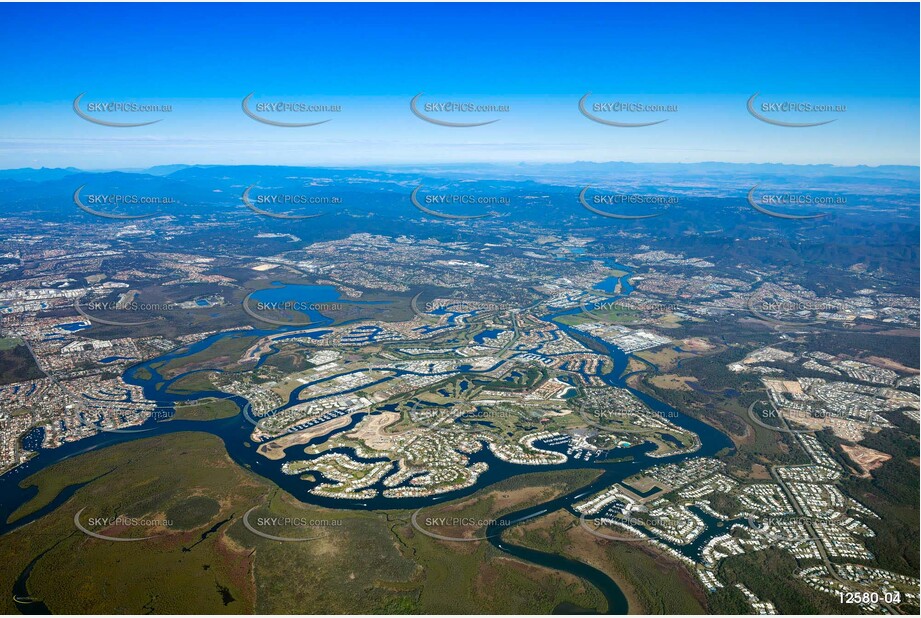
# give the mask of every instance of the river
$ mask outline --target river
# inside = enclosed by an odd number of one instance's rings
[[[321,497],[308,493],[314,484],[281,472],[281,461],[271,461],[259,455],[249,438],[254,426],[240,414],[231,418],[206,421],[149,421],[135,431],[122,433],[106,432],[53,449],[40,449],[41,429],[36,429],[23,440],[39,453],[28,462],[0,477],[0,535],[22,526],[54,510],[73,495],[82,485],[68,487],[43,508],[11,524],[6,522],[13,512],[35,496],[37,488],[23,488],[18,484],[25,478],[49,466],[74,456],[128,441],[181,431],[206,431],[221,438],[231,458],[239,464],[263,476],[306,503],[332,508],[379,510],[384,509],[414,509],[463,497],[501,480],[534,470],[587,468],[599,469],[603,472],[596,480],[552,500],[502,516],[502,522],[516,522],[561,509],[576,514],[572,507],[577,500],[598,492],[652,465],[679,462],[691,457],[712,456],[724,448],[732,448],[730,440],[716,429],[681,413],[666,404],[628,386],[622,376],[629,360],[628,355],[600,339],[591,338],[604,348],[614,363],[613,369],[602,377],[607,384],[629,390],[653,410],[677,425],[699,435],[701,447],[693,453],[657,459],[647,456],[654,446],[646,443],[616,450],[617,458],[632,456],[632,460],[613,463],[569,459],[565,464],[539,467],[508,463],[497,459],[486,447],[470,457],[472,463],[483,461],[490,467],[472,487],[435,496],[412,498],[387,498],[380,494],[372,499],[357,501]],[[139,363],[127,369],[123,377],[126,382],[142,387],[146,399],[159,402],[181,402],[212,396],[228,397],[224,392],[208,391],[180,395],[167,392],[169,385],[189,374],[183,374],[166,381],[154,367],[167,361],[196,354],[224,338],[276,334],[287,329],[270,331],[236,331],[217,334],[159,357]],[[607,600],[609,614],[625,614],[628,610],[626,599],[614,581],[597,569],[561,556],[514,545],[501,539],[503,524],[495,523],[487,531],[488,539],[498,550],[526,561],[582,577],[599,588]],[[677,549],[692,558],[706,540],[720,532],[708,517],[709,529],[691,546]],[[621,293],[608,299],[615,300],[632,293],[629,270],[621,265],[613,266],[628,273],[620,278]],[[579,308],[544,316],[568,333],[589,336],[555,320],[565,315],[578,312]],[[25,598],[28,572],[24,572],[17,584],[16,593]],[[349,425],[335,433],[347,431],[358,423],[364,415],[355,415]],[[230,399],[242,408],[247,401],[233,395]],[[24,611],[42,612],[43,606],[24,607]],[[297,390],[286,405],[293,405],[301,389]],[[560,611],[584,611],[580,608],[559,608]],[[373,488],[384,489],[381,480]],[[310,443],[323,443],[328,436]],[[611,281],[605,280],[605,288],[611,287]],[[311,326],[324,326],[323,321]]]

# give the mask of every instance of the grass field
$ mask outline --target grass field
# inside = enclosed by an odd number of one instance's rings
[[[0,337],[0,385],[38,379],[45,377],[44,373],[40,370],[28,348],[21,339],[13,337]]]
[[[255,336],[223,337],[198,353],[185,357],[175,358],[164,364],[154,366],[164,378],[169,379],[183,373],[197,369],[219,367],[231,364],[241,357],[244,352],[259,338]]]
[[[592,315],[585,313],[580,313],[562,316],[556,319],[557,322],[571,326],[575,326],[587,323],[596,323],[600,320],[608,322],[619,323],[625,324],[634,322],[642,317],[639,312],[630,310],[625,308],[614,308],[610,309],[600,308],[590,310]]]
[[[510,558],[485,541],[467,543],[445,542],[420,534],[410,523],[411,511],[337,511],[306,505],[229,460],[219,438],[199,432],[183,432],[129,442],[79,456],[46,469],[26,480],[39,488],[36,496],[15,514],[17,518],[46,504],[70,484],[87,483],[57,509],[24,527],[0,537],[0,551],[7,558],[0,567],[0,586],[8,591],[28,563],[43,552],[27,582],[29,595],[44,602],[53,613],[360,613],[551,613],[557,606],[605,609],[602,593],[577,577]],[[590,481],[597,472],[584,470],[536,473],[514,477],[434,510],[486,518],[496,518]],[[279,542],[255,535],[243,524],[243,515],[255,507],[250,522],[266,516],[338,524],[308,528],[313,541]],[[81,524],[95,532],[121,538],[156,537],[135,542],[115,542],[88,537],[75,528],[74,517],[82,508]],[[119,516],[144,520],[141,525],[101,524],[93,518]],[[308,529],[272,529],[279,536],[302,536]],[[1,602],[4,613],[17,613],[11,594]]]
[[[172,419],[177,420],[198,420],[203,421],[227,418],[237,415],[240,411],[239,407],[232,401],[225,399],[206,399],[196,402],[177,405]]]
[[[9,350],[13,349],[18,346],[23,344],[22,340],[17,337],[0,337],[0,351]]]
[[[177,394],[181,394],[196,393],[202,391],[212,391],[217,389],[211,379],[213,372],[205,371],[199,371],[183,377],[170,384],[166,392]]]
[[[60,490],[75,483],[88,482],[60,507],[38,520],[0,538],[0,551],[6,558],[0,566],[0,585],[11,591],[13,581],[32,558],[52,547],[36,564],[27,583],[30,595],[43,601],[55,613],[247,613],[255,603],[251,579],[252,559],[246,549],[229,542],[225,533],[244,504],[257,504],[269,490],[267,483],[230,462],[219,439],[206,434],[180,433],[122,444],[55,464],[26,480],[38,486],[39,494],[18,513],[28,512],[54,498]],[[90,538],[74,528],[74,515],[83,508],[81,523],[91,530],[115,537],[157,537],[146,541],[116,542]],[[92,518],[119,516],[144,519],[144,526],[92,525]],[[6,594],[3,603],[4,613],[17,613],[11,595]],[[168,521],[170,525],[146,525],[151,520]]]

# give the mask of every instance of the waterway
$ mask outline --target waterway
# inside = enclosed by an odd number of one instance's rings
[[[682,428],[694,432],[700,439],[700,448],[693,453],[661,458],[649,457],[653,445],[646,443],[612,451],[612,457],[629,459],[616,462],[569,459],[565,464],[538,467],[508,463],[500,460],[485,448],[470,457],[472,463],[486,462],[489,468],[472,487],[435,496],[412,498],[387,498],[382,495],[366,500],[345,500],[315,496],[308,491],[324,479],[318,474],[315,482],[304,481],[299,475],[287,475],[281,472],[282,461],[269,460],[259,455],[250,439],[253,426],[243,415],[210,421],[150,421],[125,433],[102,432],[92,437],[51,449],[40,448],[42,429],[33,430],[23,441],[38,453],[28,462],[0,477],[0,535],[28,523],[56,509],[78,490],[79,486],[68,487],[47,505],[28,516],[9,523],[10,514],[37,495],[36,487],[19,485],[27,477],[49,466],[77,455],[128,441],[181,431],[206,431],[221,438],[231,458],[239,464],[265,477],[304,502],[331,508],[360,509],[416,509],[466,496],[488,485],[519,474],[550,469],[593,468],[603,472],[596,480],[549,501],[502,516],[502,522],[517,522],[562,509],[574,514],[573,504],[653,465],[679,462],[691,457],[713,456],[721,450],[732,448],[730,440],[714,428],[683,414],[666,404],[628,386],[623,375],[629,356],[601,339],[592,338],[613,359],[614,367],[601,378],[609,385],[627,389],[653,410]],[[226,337],[246,337],[284,332],[293,328],[268,331],[245,331],[221,333],[128,368],[123,377],[126,382],[142,387],[146,399],[167,404],[213,396],[228,397],[225,393],[210,391],[182,394],[168,392],[169,385],[188,374],[166,379],[156,370],[171,360],[196,354]],[[573,574],[589,581],[604,594],[611,614],[628,613],[627,601],[615,582],[600,570],[564,557],[514,545],[502,539],[502,532],[509,524],[495,523],[487,531],[488,539],[498,550],[526,561]],[[675,548],[693,558],[707,539],[722,532],[712,518],[706,518],[709,529],[688,548]],[[581,311],[577,308],[545,316],[566,332],[584,338],[589,336],[557,321],[560,317]],[[620,298],[632,292],[629,268],[616,264],[612,266],[628,273],[620,278]],[[349,425],[335,433],[347,431],[355,426],[365,415],[354,415]],[[17,592],[23,597],[28,573],[17,582]],[[241,409],[247,404],[242,397],[230,396]],[[272,291],[266,300],[281,300],[285,298]],[[293,394],[287,405],[295,405],[301,388]],[[303,450],[291,448],[298,453],[290,459],[304,459]],[[323,300],[334,300],[331,292],[323,289]],[[605,280],[605,291],[613,290],[615,282]],[[31,611],[43,611],[45,607],[34,605]],[[340,449],[358,460],[353,451]],[[330,323],[318,318],[316,326]],[[382,480],[374,488],[383,490]],[[322,443],[328,436],[311,443]],[[406,372],[393,370],[395,376]]]

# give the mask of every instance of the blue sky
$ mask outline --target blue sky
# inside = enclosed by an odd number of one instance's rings
[[[918,165],[919,144],[918,4],[779,4],[760,5],[592,4],[470,4],[328,5],[256,4],[0,5],[4,87],[0,93],[0,168],[72,165],[92,169],[183,163],[354,165],[431,162],[608,161],[703,161]],[[256,102],[281,101],[342,106],[338,113],[264,115],[282,121],[334,119],[315,127],[283,128],[258,123],[242,113],[240,100],[252,91]],[[508,106],[506,114],[430,114],[448,121],[502,120],[484,127],[450,128],[420,121],[409,110],[410,98],[425,91],[423,102],[455,101]],[[96,114],[110,121],[163,120],[147,127],[115,128],[88,123],[72,111],[73,98],[84,91],[84,102],[122,101],[173,106],[170,113]],[[843,113],[764,113],[779,120],[802,122],[836,120],[831,124],[806,128],[780,127],[757,120],[746,111],[746,100],[760,91],[760,102],[790,102],[845,106]],[[577,101],[590,91],[590,103],[625,101],[678,107],[675,112],[599,113],[600,117],[625,122],[668,120],[658,125],[636,128],[609,127],[581,116]]]

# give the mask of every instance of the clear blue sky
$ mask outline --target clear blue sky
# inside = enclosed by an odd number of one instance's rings
[[[719,161],[862,164],[919,163],[919,6],[915,4],[588,4],[408,4],[388,5],[198,4],[0,5],[4,89],[0,90],[0,168],[71,165],[86,168],[131,167],[172,163],[360,164],[442,161]],[[99,126],[78,118],[70,104],[82,91],[88,101],[130,101],[173,105],[170,114],[100,115],[118,121],[164,118],[155,125],[125,129]],[[342,105],[341,113],[267,116],[281,120],[335,119],[319,127],[279,128],[258,123],[242,114],[240,100],[255,91],[254,102],[279,100]],[[510,106],[509,113],[431,115],[452,121],[502,119],[496,124],[473,128],[449,128],[423,122],[409,113],[409,98],[424,91],[427,101],[469,101]],[[832,124],[804,129],[779,127],[755,120],[745,109],[746,100],[757,91],[764,101],[794,101],[847,106],[847,112],[772,116],[791,121],[838,119]],[[667,119],[667,123],[643,128],[615,128],[592,122],[578,112],[578,99],[591,90],[593,102],[625,101],[678,106],[678,112],[598,115],[624,122]]]

